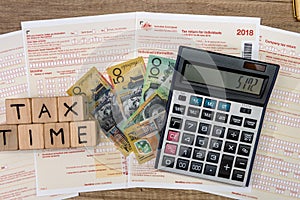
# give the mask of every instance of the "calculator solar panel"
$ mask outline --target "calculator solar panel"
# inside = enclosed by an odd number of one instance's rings
[[[156,168],[167,171],[217,181],[240,186],[248,186],[250,180],[251,172],[261,129],[265,110],[279,70],[278,65],[245,59],[193,48],[181,46],[178,53],[172,85],[167,106],[167,114],[161,136],[156,162]]]

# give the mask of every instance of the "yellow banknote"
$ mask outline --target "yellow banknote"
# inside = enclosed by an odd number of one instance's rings
[[[136,111],[139,106],[140,101],[141,97],[143,82],[144,82],[145,66],[144,61],[142,57],[139,57],[128,61],[108,68],[107,73],[109,76],[115,93],[117,98],[117,101],[120,107],[123,114],[124,119],[128,118]]]
[[[110,85],[102,75],[98,71],[94,66],[68,90],[67,93],[72,96],[73,95],[84,95],[88,98],[89,110],[90,112],[95,118],[99,123],[101,129],[104,133],[116,146],[125,156],[129,155],[132,150],[128,140],[122,131],[116,126],[119,119],[118,116],[122,116],[120,110],[118,106],[115,102],[115,97],[113,93]]]
[[[76,95],[84,95],[87,97],[89,105],[89,110],[91,114],[92,112],[96,106],[97,102],[97,101],[94,100],[100,95],[98,91],[102,91],[103,88],[109,88],[110,86],[107,82],[105,78],[100,74],[96,68],[97,67],[93,67],[85,74],[72,86],[67,90],[67,94],[71,96]]]

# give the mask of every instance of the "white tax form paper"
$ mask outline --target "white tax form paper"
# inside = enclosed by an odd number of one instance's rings
[[[38,197],[36,195],[36,183],[34,159],[34,151],[0,151],[0,199],[10,200],[15,199],[31,200],[36,199],[46,200],[55,199],[60,199],[76,196],[79,194],[70,194],[50,196]],[[23,46],[22,32],[20,31],[0,35],[0,95],[1,95],[0,102],[0,124],[5,123],[5,99],[10,98],[20,98],[28,96],[28,88]],[[2,137],[1,132],[0,137]]]

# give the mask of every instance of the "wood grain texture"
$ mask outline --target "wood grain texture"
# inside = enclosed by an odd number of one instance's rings
[[[244,16],[253,17],[261,17],[261,24],[290,31],[300,32],[300,23],[293,18],[292,5],[292,0],[100,0],[64,0],[38,1],[25,0],[21,1],[17,0],[1,0],[0,5],[0,34],[18,30],[20,30],[20,22],[24,21],[48,19],[96,15],[127,12],[142,11],[153,12],[178,13],[208,15]],[[85,193],[81,193],[79,197],[72,198],[78,200],[93,200],[98,199],[103,200],[128,199],[132,200],[161,199],[171,200],[200,199],[205,199],[224,200],[228,198],[218,196],[202,192],[189,190],[150,189],[140,188],[133,188],[135,189],[117,190]]]

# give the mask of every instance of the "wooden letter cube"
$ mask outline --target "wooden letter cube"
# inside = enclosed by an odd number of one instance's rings
[[[59,122],[74,121],[81,121],[86,120],[89,118],[89,114],[87,98],[86,97],[82,95],[77,95],[79,96],[72,96],[58,97],[58,112]]]
[[[69,123],[67,122],[63,122],[65,123],[48,123],[44,124],[44,134],[45,148],[66,148],[70,147],[70,136]]]
[[[17,125],[0,125],[0,151],[11,150],[18,150],[18,130]]]
[[[19,149],[22,150],[39,149],[43,149],[44,147],[44,142],[43,131],[44,125],[42,124],[27,124],[25,125],[20,125],[19,124],[18,129]]]
[[[57,103],[57,98],[55,97],[48,97],[44,98],[32,98],[32,119],[33,123],[42,123],[57,122],[58,118]]]
[[[98,130],[97,122],[93,120],[89,120],[91,121],[86,121],[70,122],[71,143],[71,147],[81,147],[96,146],[97,143],[98,133],[99,135]]]
[[[30,98],[21,98],[17,99],[7,99],[5,100],[6,112],[6,123],[9,124],[19,124],[30,123],[32,122],[31,113],[31,102]]]

